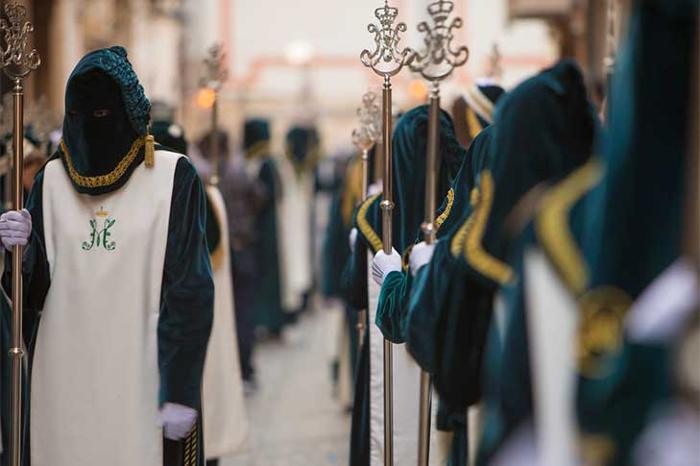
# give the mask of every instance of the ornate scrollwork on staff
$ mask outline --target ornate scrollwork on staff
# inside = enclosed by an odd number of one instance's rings
[[[25,7],[19,4],[9,3],[5,4],[4,11],[7,18],[0,18],[0,30],[3,39],[0,45],[0,55],[2,59],[1,65],[5,73],[10,79],[15,80],[25,77],[32,71],[37,69],[41,63],[41,59],[38,53],[35,49],[28,50],[28,43],[29,36],[34,30],[34,26],[26,20],[27,12]]]
[[[398,8],[388,6],[388,0],[385,0],[384,6],[375,10],[375,16],[379,22],[379,26],[373,23],[368,25],[368,31],[374,35],[375,47],[373,51],[366,49],[361,52],[361,60],[364,65],[386,79],[399,73],[403,67],[412,60],[414,53],[409,47],[399,48],[400,34],[407,30],[406,24],[402,22],[393,26],[398,14]]]
[[[469,57],[469,49],[465,46],[455,47],[453,43],[455,37],[454,31],[462,27],[463,23],[462,19],[457,17],[447,22],[454,8],[454,2],[446,0],[438,0],[428,5],[428,12],[433,22],[432,26],[426,21],[419,23],[417,27],[418,31],[425,34],[424,41],[425,49],[422,53],[417,52],[413,61],[410,66],[412,71],[419,73],[428,81],[439,81],[448,77],[454,69],[466,63]]]
[[[216,43],[210,47],[208,54],[203,61],[204,65],[204,72],[200,81],[200,85],[216,92],[220,90],[223,84],[228,78],[228,72],[224,65],[225,53],[222,44]]]
[[[381,136],[381,109],[378,103],[376,102],[377,96],[374,92],[369,91],[363,95],[363,101],[362,106],[357,109],[357,114],[360,125],[352,133],[352,142],[360,151],[367,151],[371,149]]]

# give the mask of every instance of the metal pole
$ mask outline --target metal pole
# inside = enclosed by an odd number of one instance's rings
[[[218,93],[214,90],[214,97],[212,107],[211,122],[210,149],[212,170],[209,182],[212,186],[217,186],[219,182],[220,154],[220,142],[218,134]]]
[[[379,76],[383,78],[382,97],[382,129],[384,160],[383,199],[380,205],[382,212],[383,251],[387,254],[392,254],[392,213],[394,205],[392,191],[393,182],[391,165],[392,157],[392,93],[391,78],[399,73],[403,67],[410,64],[414,57],[414,52],[409,48],[401,49],[398,45],[401,33],[407,30],[405,23],[394,24],[398,14],[398,9],[388,5],[388,0],[384,0],[384,6],[375,10],[375,16],[380,25],[372,24],[368,25],[368,31],[374,35],[375,47],[373,51],[366,49],[362,51],[360,58],[363,65],[371,69]],[[384,466],[393,466],[393,364],[392,343],[385,338],[383,348],[384,443]]]
[[[17,245],[13,247],[12,258],[12,302],[13,306],[10,355],[11,359],[11,416],[12,422],[10,434],[10,465],[15,466],[21,466],[22,410],[22,360],[24,356],[22,330],[23,298],[22,294],[23,286],[22,266],[23,246]],[[21,78],[16,78],[13,90],[14,115],[13,134],[13,167],[12,174],[13,196],[13,209],[19,211],[24,207],[22,178],[23,174],[23,138],[24,132],[23,117],[24,91]]]
[[[362,178],[361,195],[362,199],[366,199],[368,194],[369,176],[369,151],[365,147],[362,151],[361,160]],[[367,309],[359,310],[357,328],[358,334],[358,354],[364,344],[366,325],[367,327]]]
[[[391,254],[393,248],[392,239],[392,215],[394,206],[392,188],[393,184],[392,163],[392,90],[390,78],[385,76],[382,92],[383,98],[382,112],[383,126],[384,168],[383,191],[383,199],[381,203],[382,215],[383,249],[386,254]],[[384,465],[393,465],[393,350],[392,343],[385,338],[383,348],[383,370],[384,432],[385,449],[384,454]]]
[[[438,81],[434,81],[431,89],[430,98],[428,132],[428,143],[426,167],[425,215],[422,227],[425,242],[432,245],[436,239],[436,233],[433,219],[436,210],[437,182],[437,177],[439,169],[439,122],[440,100],[440,90]],[[431,419],[431,381],[430,374],[425,371],[421,371],[420,382],[418,461],[418,466],[428,466],[429,458]]]
[[[209,48],[208,54],[203,61],[204,67],[204,71],[200,81],[201,86],[210,90],[213,94],[211,120],[210,153],[212,167],[212,171],[208,181],[210,185],[215,186],[219,184],[220,154],[218,131],[219,90],[228,77],[228,73],[224,65],[225,55],[222,44],[216,43]]]
[[[375,103],[376,97],[374,92],[368,91],[362,97],[363,105],[357,109],[357,114],[360,122],[360,126],[352,132],[352,138],[353,143],[361,152],[361,168],[362,172],[361,189],[361,199],[356,203],[359,205],[367,198],[369,181],[369,150],[374,147],[379,136],[380,114],[379,106]],[[366,328],[367,316],[367,309],[359,311],[357,327],[358,335],[358,356],[363,346]]]
[[[439,131],[440,95],[440,82],[450,76],[455,68],[464,65],[470,56],[467,47],[454,48],[451,43],[454,37],[453,30],[462,27],[462,19],[457,17],[448,22],[449,17],[454,8],[454,2],[446,0],[436,0],[428,5],[428,13],[433,22],[432,26],[425,21],[418,24],[418,31],[426,34],[424,41],[426,48],[422,53],[417,53],[414,61],[410,66],[412,71],[420,73],[422,77],[431,83],[429,107],[428,138],[426,161],[425,202],[424,221],[421,226],[425,242],[432,245],[436,240],[436,228],[434,222],[436,209],[437,185],[440,163]],[[431,378],[427,372],[421,371],[420,382],[419,413],[418,466],[428,466],[429,456],[431,421]]]
[[[23,79],[41,64],[40,56],[35,49],[27,50],[28,36],[34,29],[32,24],[26,21],[26,7],[16,3],[5,3],[4,10],[7,19],[0,18],[0,29],[4,44],[0,44],[0,63],[5,73],[13,82],[13,130],[12,205],[13,209],[18,211],[24,208],[22,177],[23,173],[24,109],[24,96]],[[24,348],[22,335],[23,297],[22,265],[23,247],[18,245],[13,247],[12,256],[12,306],[11,343],[9,354],[11,360],[10,415],[11,419],[9,457],[11,466],[21,466],[22,438],[22,385],[22,362],[24,355]]]

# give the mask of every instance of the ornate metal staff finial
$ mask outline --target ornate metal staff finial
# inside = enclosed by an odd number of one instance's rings
[[[377,95],[373,92],[369,91],[363,95],[363,101],[362,106],[357,109],[357,115],[359,120],[360,126],[352,132],[352,140],[354,145],[361,151],[369,151],[379,139],[381,135],[381,111],[380,106],[376,103]]]
[[[363,64],[379,75],[387,79],[399,73],[403,67],[412,60],[414,52],[408,47],[401,49],[399,46],[400,34],[407,30],[406,24],[402,22],[393,26],[398,14],[398,8],[388,6],[388,0],[385,0],[384,6],[376,9],[374,14],[380,25],[372,23],[368,25],[368,31],[374,35],[375,47],[371,53],[368,49],[363,50],[360,57]]]
[[[417,52],[413,61],[410,66],[412,71],[419,73],[427,80],[433,82],[440,81],[448,77],[456,68],[466,63],[469,57],[469,50],[465,45],[457,48],[453,45],[454,35],[453,31],[462,27],[463,23],[462,19],[457,17],[448,22],[449,17],[454,8],[454,2],[446,0],[438,0],[428,5],[428,12],[433,22],[432,28],[425,20],[417,25],[418,32],[425,33],[424,43],[425,49],[422,53]]]
[[[220,155],[220,141],[218,135],[218,93],[222,86],[228,77],[228,72],[224,65],[225,53],[222,44],[216,43],[209,48],[208,55],[203,59],[204,71],[200,81],[202,87],[210,90],[211,96],[211,133],[209,137],[209,154],[211,162],[212,170],[209,180],[209,184],[213,186],[217,185],[219,181]]]
[[[5,73],[10,79],[15,80],[25,77],[32,71],[37,69],[41,63],[41,59],[38,53],[35,49],[28,51],[28,43],[29,35],[34,31],[34,27],[30,22],[26,21],[27,12],[25,7],[19,4],[9,3],[4,6],[4,11],[7,18],[0,18],[0,32],[2,32],[2,43],[0,43],[0,54],[2,58],[1,64]]]
[[[496,79],[501,78],[503,73],[502,62],[502,55],[499,47],[497,43],[494,43],[492,47],[491,53],[489,57],[489,68],[488,77]]]
[[[380,106],[376,102],[377,96],[374,92],[368,91],[362,96],[362,105],[357,110],[357,115],[359,120],[360,126],[352,132],[352,142],[361,152],[361,158],[362,178],[360,203],[367,197],[369,181],[369,152],[381,137],[382,123]],[[367,317],[367,310],[364,309],[359,312],[357,325],[358,337],[358,354],[364,344],[365,333]]]
[[[228,71],[224,66],[225,54],[223,45],[219,43],[216,43],[208,49],[208,54],[203,61],[204,65],[204,72],[200,80],[200,85],[216,92],[220,90],[223,84],[228,78]]]

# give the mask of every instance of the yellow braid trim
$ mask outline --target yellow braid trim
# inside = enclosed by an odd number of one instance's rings
[[[60,141],[60,148],[64,155],[70,178],[76,185],[86,188],[93,188],[109,186],[117,182],[125,174],[127,170],[137,157],[141,148],[145,142],[145,137],[141,137],[135,140],[127,154],[122,159],[112,171],[104,175],[92,176],[84,176],[78,173],[73,163],[72,158],[67,146],[63,140]]]
[[[481,274],[499,284],[504,284],[510,281],[513,276],[512,269],[505,263],[491,255],[483,248],[482,241],[488,219],[490,215],[493,201],[494,185],[493,179],[489,170],[484,170],[480,176],[479,190],[472,191],[472,197],[471,201],[475,208],[473,213],[467,221],[466,233],[463,250],[464,257],[468,264]]]
[[[359,230],[367,240],[375,253],[383,248],[383,244],[381,239],[368,222],[366,218],[367,211],[369,207],[381,194],[376,194],[366,199],[361,205],[357,214],[357,224]]]
[[[598,159],[592,159],[587,163],[579,168],[549,191],[542,200],[542,206],[535,223],[538,238],[543,247],[558,270],[566,286],[576,295],[584,292],[587,285],[589,273],[584,259],[571,232],[568,222],[568,214],[574,204],[578,200],[597,184],[601,177],[603,172],[601,164]]]

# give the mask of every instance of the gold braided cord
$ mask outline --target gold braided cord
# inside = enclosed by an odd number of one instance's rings
[[[560,182],[545,195],[542,201],[542,207],[536,219],[535,223],[538,239],[554,264],[566,285],[574,294],[578,295],[584,292],[588,281],[588,270],[587,265],[570,229],[568,221],[568,214],[575,202],[588,192],[600,179],[602,175],[602,166],[598,159],[592,159]]]
[[[367,211],[369,207],[381,194],[375,194],[364,201],[360,207],[357,214],[357,222],[359,230],[367,240],[375,253],[383,248],[383,244],[379,236],[372,228],[366,218]]]
[[[439,229],[449,216],[451,212],[454,203],[455,193],[454,189],[450,188],[447,193],[446,198],[447,196],[447,203],[443,212],[439,215],[435,221],[435,228]]]
[[[109,186],[117,182],[127,171],[138,155],[145,142],[145,137],[140,137],[135,140],[127,154],[123,157],[112,171],[104,175],[90,176],[85,176],[78,173],[73,163],[72,157],[64,140],[60,140],[60,148],[64,155],[70,178],[78,186],[86,188],[95,188]]]
[[[198,426],[196,426],[190,435],[186,438],[185,442],[184,455],[184,466],[196,466],[198,461]]]
[[[473,215],[467,220],[466,235],[463,250],[464,257],[468,264],[481,274],[499,284],[504,284],[510,281],[513,275],[512,269],[505,263],[491,255],[483,248],[482,241],[488,219],[492,208],[494,188],[494,183],[490,170],[483,170],[480,177],[478,196],[474,195],[476,191],[472,192],[472,203],[475,207]]]

